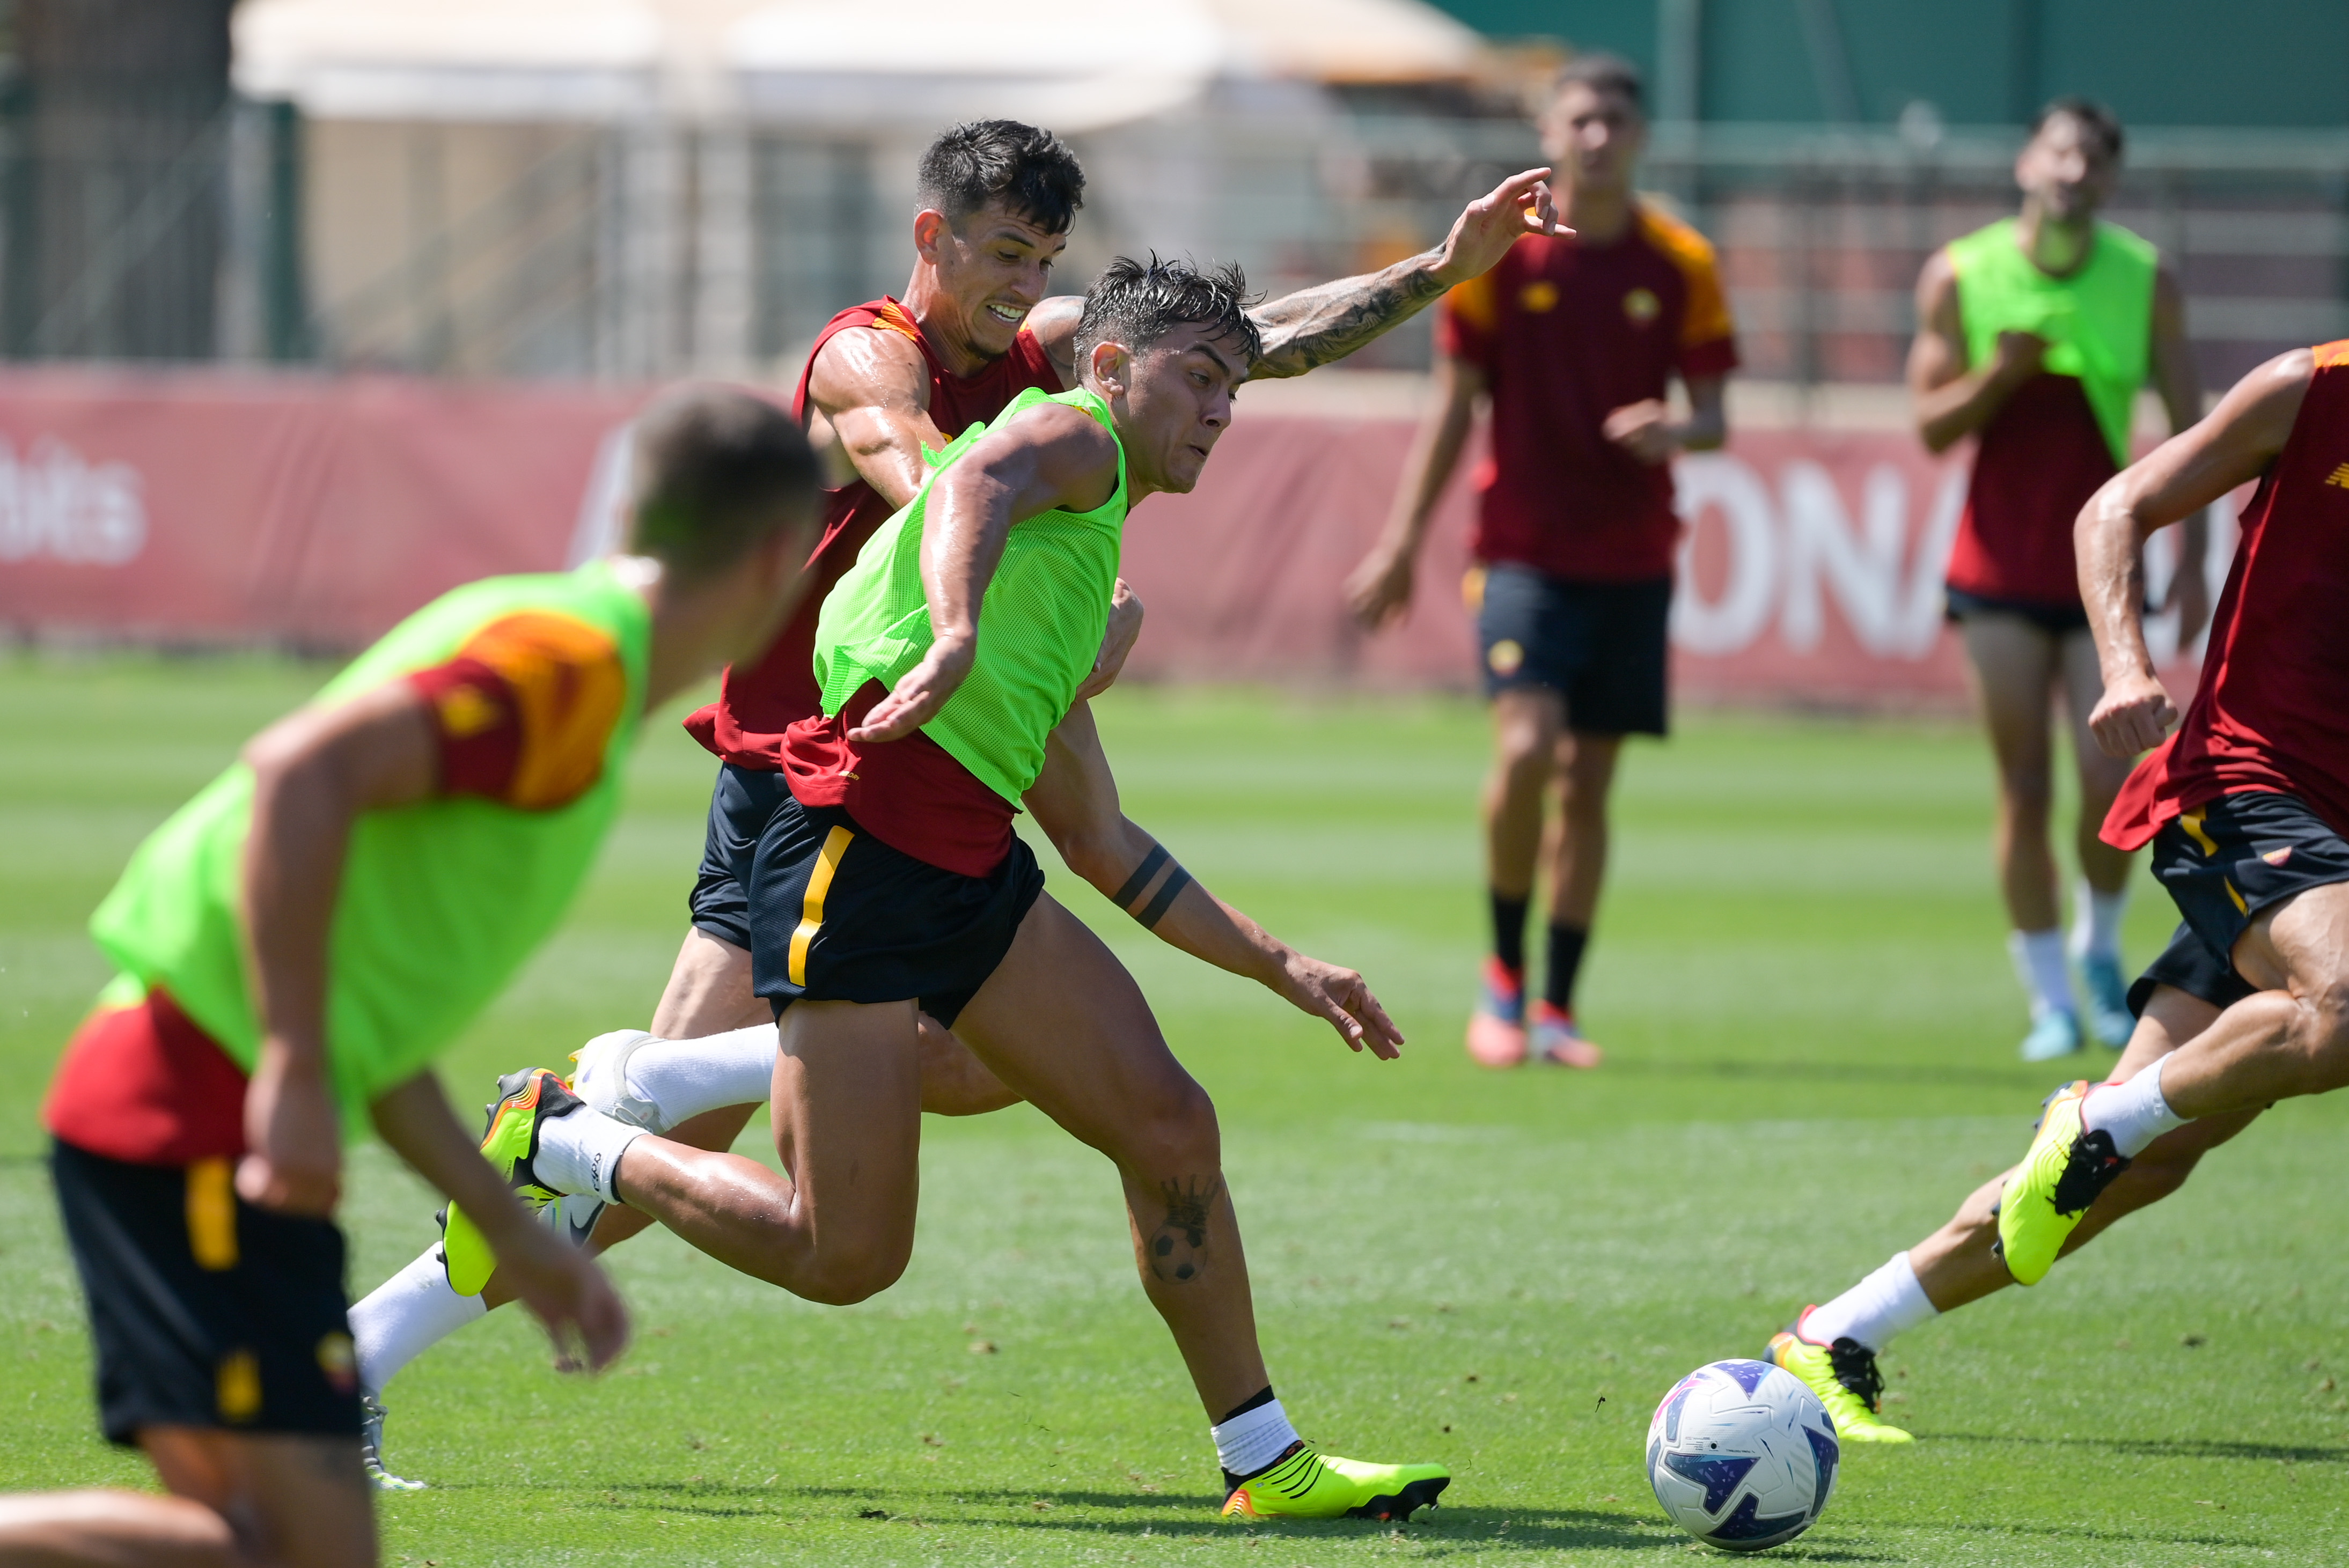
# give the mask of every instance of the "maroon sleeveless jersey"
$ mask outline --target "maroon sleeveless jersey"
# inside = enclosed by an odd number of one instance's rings
[[[792,619],[755,663],[725,670],[719,701],[689,715],[684,726],[703,747],[728,762],[754,770],[781,771],[784,732],[792,723],[821,714],[820,693],[812,673],[813,635],[823,601],[873,532],[895,510],[862,480],[824,494],[823,534],[804,570],[813,578]],[[921,353],[930,374],[929,416],[949,441],[973,425],[994,419],[1019,392],[1032,386],[1054,394],[1064,389],[1041,344],[1023,327],[1007,354],[968,378],[947,372],[914,318],[898,301],[885,297],[843,311],[831,319],[816,340],[794,392],[792,412],[806,425],[808,382],[816,356],[835,333],[853,328],[895,331],[910,340]]]
[[[2073,525],[2088,500],[2118,470],[2078,378],[2044,373],[2021,386],[1982,430],[1961,521],[1945,576],[1950,587],[1984,599],[2060,609],[2082,606],[2073,548]]]
[[[2227,792],[2258,790],[2294,794],[2342,835],[2349,837],[2349,635],[2342,629],[2349,603],[2349,339],[2314,348],[2315,370],[2292,431],[2240,520],[2241,536],[2214,617],[2199,686],[2178,731],[2137,764],[2102,827],[2105,841],[2126,850],[2145,844],[2168,821]]]

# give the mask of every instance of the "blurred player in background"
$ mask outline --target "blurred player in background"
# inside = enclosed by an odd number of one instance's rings
[[[1053,394],[1073,385],[1080,296],[1044,297],[1083,195],[1083,172],[1071,150],[1047,130],[998,119],[954,127],[931,144],[920,164],[913,271],[904,300],[876,299],[838,314],[818,337],[795,394],[795,413],[830,426],[856,478],[830,496],[807,600],[765,655],[727,670],[718,702],[688,717],[688,727],[723,763],[713,793],[709,842],[691,903],[692,922],[650,1029],[601,1037],[579,1055],[583,1074],[602,1057],[616,1078],[657,1079],[706,1109],[655,1130],[693,1148],[728,1150],[768,1091],[776,1044],[771,1007],[751,988],[750,903],[732,871],[733,847],[758,836],[782,765],[785,731],[821,712],[812,664],[820,603],[879,524],[919,490],[933,454],[1030,388]],[[1296,292],[1249,311],[1262,345],[1249,378],[1296,377],[1350,354],[1500,259],[1526,227],[1524,207],[1548,211],[1543,170],[1517,176],[1466,208],[1443,244],[1379,272]],[[408,1361],[507,1297],[499,1283],[456,1291],[436,1246],[353,1308],[368,1418],[368,1469],[387,1491],[411,1487],[381,1468],[382,1388]],[[1018,1097],[932,1018],[920,1022],[923,1109],[939,1114],[973,1114],[1017,1102]],[[1112,681],[1140,626],[1140,608],[1120,583],[1106,638],[1076,708],[1090,734],[1084,702]],[[1092,875],[1083,847],[1089,817],[1053,815],[1059,793],[1047,789],[1027,804],[1080,875]],[[616,1208],[595,1222],[598,1251],[644,1228],[644,1215]],[[694,1052],[640,1052],[651,1039],[701,1042]]]
[[[341,1127],[368,1121],[419,1173],[472,1214],[513,1289],[554,1332],[563,1358],[602,1367],[626,1344],[626,1313],[600,1270],[520,1205],[449,1110],[430,1059],[489,1003],[561,919],[619,811],[623,764],[644,713],[769,638],[794,601],[812,531],[815,465],[802,433],[776,409],[741,392],[685,389],[657,403],[640,421],[630,554],[562,575],[492,578],[448,593],[394,629],[150,836],[92,919],[92,934],[121,973],[67,1047],[46,1106],[57,1191],[89,1310],[105,1435],[146,1451],[170,1497],[103,1491],[0,1499],[0,1563],[365,1565],[377,1560],[354,1354],[343,1302],[344,1240],[331,1217],[339,1195]]]
[[[1490,404],[1493,458],[1476,478],[1479,503],[1470,583],[1496,733],[1496,758],[1484,799],[1494,945],[1466,1039],[1471,1056],[1489,1068],[1515,1067],[1528,1057],[1583,1068],[1601,1059],[1575,1020],[1573,992],[1598,906],[1608,848],[1608,799],[1624,736],[1667,730],[1667,624],[1678,531],[1669,463],[1679,452],[1716,449],[1726,439],[1723,384],[1736,362],[1732,325],[1709,244],[1692,229],[1633,194],[1632,172],[1646,133],[1640,77],[1630,65],[1608,56],[1584,56],[1562,70],[1538,125],[1572,236],[1523,238],[1501,265],[1454,292],[1438,325],[1437,401],[1406,460],[1396,508],[1382,539],[1347,583],[1354,613],[1373,630],[1400,619],[1411,603],[1417,554],[1481,403]],[[1548,927],[1543,991],[1526,1027],[1525,933],[1538,867],[1547,872]],[[1691,407],[1678,418],[1666,399],[1677,375]],[[1545,798],[1555,787],[1560,810],[1545,833]]]
[[[2117,1049],[2132,1032],[2119,943],[2131,859],[2095,833],[2127,768],[2097,748],[2085,726],[2101,687],[2073,558],[2072,525],[2088,499],[2127,462],[2135,398],[2150,375],[2176,432],[2199,417],[2200,398],[2184,327],[2182,290],[2147,242],[2095,216],[2119,176],[2123,129],[2104,107],[2069,97],[2043,108],[2014,166],[2023,211],[1943,246],[1925,265],[1916,291],[1920,323],[1907,368],[1920,437],[1937,454],[1971,433],[1979,443],[1946,583],[1950,616],[1960,627],[1996,758],[2000,796],[1994,841],[2013,964],[2031,999],[2032,1026],[2021,1047],[2029,1061],[2070,1055],[2085,1046],[2059,923],[2058,872],[2050,844],[2053,699],[2067,705],[2082,800],[2075,839],[2081,874],[2070,946],[2087,1000],[2087,1034]],[[2203,523],[2189,522],[2169,594],[2179,613],[2181,645],[2199,633],[2207,616]]]
[[[2026,1162],[1976,1189],[1944,1226],[1775,1336],[1767,1354],[1820,1393],[1847,1441],[1909,1441],[1909,1434],[1880,1420],[1878,1356],[1897,1334],[2016,1283],[2029,1284],[2119,1219],[2178,1191],[2207,1151],[2238,1134],[2272,1100],[2349,1083],[2349,666],[2336,623],[2349,583],[2349,341],[2284,355],[2246,376],[2208,417],[2100,489],[2077,521],[2078,574],[2105,683],[2090,723],[2098,742],[2121,758],[2157,748],[2128,777],[2103,831],[2125,851],[2153,841],[2155,868],[2186,917],[2170,944],[2130,989],[2136,1029],[2107,1084],[2074,1083],[2052,1098]],[[2178,716],[2152,667],[2142,632],[2144,541],[2256,479],[2196,696],[2178,734],[2162,738]]]

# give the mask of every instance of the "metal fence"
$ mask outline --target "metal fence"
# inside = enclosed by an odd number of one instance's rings
[[[68,154],[31,142],[0,104],[0,345],[9,357],[286,360],[471,376],[649,377],[693,370],[752,375],[781,366],[837,306],[903,285],[916,141],[820,140],[745,123],[567,126],[303,125],[286,107],[234,102],[137,135],[115,128]],[[1718,245],[1750,377],[1804,384],[1896,380],[1912,325],[1913,279],[1932,248],[2012,209],[2015,132],[1922,127],[1875,133],[1726,126],[1658,128],[1642,176]],[[1384,263],[1439,238],[1463,201],[1538,158],[1530,130],[1514,120],[1350,112],[1336,98],[1302,88],[1266,107],[1216,99],[1176,116],[1075,138],[1091,173],[1089,203],[1061,273],[1073,287],[1115,253],[1148,249],[1236,258],[1272,291]],[[2206,385],[2220,386],[2279,348],[2349,335],[2349,133],[2287,134],[2138,132],[2112,216],[2158,243],[2186,284],[2189,331]],[[1408,369],[1426,363],[1424,324],[1373,346],[1362,363]]]

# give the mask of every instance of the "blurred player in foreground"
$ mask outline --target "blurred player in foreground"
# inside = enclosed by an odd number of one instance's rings
[[[718,702],[690,717],[687,727],[720,759],[703,864],[691,900],[692,922],[648,1034],[636,1029],[600,1038],[578,1054],[583,1078],[602,1062],[616,1084],[636,1080],[648,1097],[699,1108],[648,1127],[694,1147],[728,1150],[769,1090],[776,1046],[772,1010],[751,988],[753,919],[799,918],[795,908],[757,913],[734,869],[734,856],[763,829],[791,726],[822,712],[812,665],[818,605],[874,530],[916,493],[948,437],[996,418],[1024,389],[1060,392],[1076,381],[1074,335],[1082,299],[1043,295],[1082,198],[1083,175],[1070,150],[1048,132],[1006,120],[949,129],[924,154],[913,232],[916,259],[904,302],[882,298],[840,313],[819,337],[800,381],[795,411],[830,424],[858,478],[831,496],[807,601],[765,655],[728,670]],[[1543,170],[1513,178],[1465,209],[1443,244],[1378,273],[1300,291],[1249,311],[1263,346],[1250,378],[1297,376],[1353,351],[1502,257],[1527,226],[1522,209],[1547,210]],[[435,1247],[358,1304],[352,1315],[368,1423],[369,1471],[387,1491],[413,1487],[381,1468],[382,1389],[406,1362],[507,1297],[496,1281],[456,1290]],[[920,1023],[923,1109],[946,1115],[986,1112],[1019,1098],[932,1018]],[[1065,813],[1049,779],[1025,803],[1071,868],[1110,893],[1132,871],[1094,837],[1089,813]],[[1110,684],[1139,629],[1140,609],[1121,586],[1103,643],[1071,718],[1091,735],[1084,701]],[[597,1222],[593,1243],[599,1251],[644,1228],[645,1215],[615,1208]]]
[[[2101,689],[2073,552],[2072,527],[2085,502],[2127,461],[2135,396],[2151,376],[2175,433],[2199,418],[2201,401],[2185,332],[2182,290],[2147,242],[2096,216],[2119,177],[2124,131],[2108,109],[2069,97],[2043,108],[2015,164],[2022,211],[1949,243],[1928,261],[1916,289],[1920,324],[1907,369],[1920,439],[1937,454],[1974,434],[1979,443],[1946,579],[1949,615],[1960,626],[1996,761],[2000,787],[1995,846],[2013,964],[2031,1000],[2032,1026],[2021,1047],[2025,1060],[2049,1059],[2083,1049],[2085,1037],[2066,967],[2055,859],[2048,843],[2052,788],[2051,696],[2067,703],[2081,800],[2075,841],[2081,874],[2070,946],[2087,1000],[2088,1034],[2116,1049],[2131,1037],[2118,943],[2132,861],[2096,835],[2127,766],[2099,749],[2086,727]],[[2207,616],[2203,522],[2190,518],[2170,588],[2183,645],[2198,634]]]
[[[1678,534],[1669,463],[1676,454],[1723,444],[1723,377],[1735,363],[1732,325],[1708,243],[1692,229],[1634,196],[1631,177],[1645,134],[1640,78],[1626,62],[1593,55],[1567,66],[1538,123],[1545,152],[1557,169],[1567,237],[1525,237],[1500,265],[1453,292],[1438,327],[1437,401],[1406,460],[1396,507],[1383,537],[1347,584],[1354,613],[1373,630],[1401,618],[1412,599],[1416,558],[1481,401],[1491,405],[1493,458],[1477,478],[1479,505],[1470,582],[1497,744],[1484,801],[1494,945],[1466,1037],[1469,1053],[1486,1067],[1511,1068],[1533,1057],[1570,1068],[1595,1068],[1601,1057],[1576,1024],[1573,994],[1598,905],[1608,850],[1608,799],[1624,736],[1667,730],[1667,623]],[[1538,866],[1547,873],[1548,924],[1543,992],[1526,1028],[1525,933]],[[1674,375],[1684,383],[1692,410],[1677,419],[1666,399]],[[1545,834],[1545,799],[1555,785],[1560,810]]]
[[[640,1209],[718,1260],[818,1302],[854,1304],[896,1282],[914,1244],[920,1128],[919,1015],[952,1028],[999,1078],[1117,1167],[1144,1290],[1175,1339],[1211,1423],[1230,1516],[1405,1518],[1444,1489],[1444,1469],[1327,1459],[1298,1436],[1268,1384],[1212,1103],[1170,1052],[1137,986],[1104,944],[1053,899],[1011,819],[1022,798],[1047,788],[1114,845],[1125,878],[1112,898],[1167,940],[1330,1022],[1352,1048],[1392,1059],[1402,1038],[1360,975],[1291,951],[1209,893],[1117,811],[1113,781],[1090,729],[1063,725],[1100,645],[1128,511],[1156,492],[1189,492],[1232,416],[1232,394],[1259,351],[1238,271],[1119,261],[1089,292],[1076,335],[1077,390],[1022,393],[998,421],[953,443],[928,485],[884,525],[825,601],[813,648],[823,713],[791,727],[761,831],[733,852],[735,874],[750,894],[753,983],[781,1020],[771,1098],[782,1176],[750,1160],[667,1140],[578,1099],[547,1068],[509,1076],[484,1149],[527,1192],[588,1196]],[[461,1265],[454,1212],[447,1238],[452,1272]]]
[[[1768,1353],[1822,1395],[1847,1439],[1908,1441],[1878,1417],[1878,1355],[1896,1334],[2015,1283],[2030,1284],[2116,1220],[2179,1189],[2205,1151],[2234,1136],[2271,1102],[2349,1080],[2349,692],[2337,619],[2349,583],[2349,341],[2285,355],[2250,373],[2208,417],[2100,489],[2077,522],[2080,576],[2106,691],[2091,720],[2096,740],[2121,757],[2160,743],[2130,776],[2104,828],[2117,848],[2155,843],[2155,869],[2186,917],[2170,944],[2131,989],[2137,1029],[2108,1083],[2074,1083],[2052,1097],[2026,1161],[1972,1192],[1945,1226],[1775,1337]],[[2218,612],[2199,687],[2178,735],[2161,739],[2177,717],[2147,656],[2141,626],[2143,541],[2254,479],[2260,481]]]
[[[631,554],[564,575],[487,579],[445,595],[393,630],[149,838],[92,920],[92,934],[122,973],[67,1049],[46,1108],[58,1200],[90,1311],[106,1436],[145,1450],[171,1497],[98,1491],[0,1498],[0,1563],[358,1565],[378,1560],[337,1227],[341,1127],[371,1121],[388,1144],[471,1215],[517,1295],[547,1324],[567,1365],[605,1366],[626,1342],[626,1312],[596,1265],[528,1214],[450,1112],[429,1068],[558,923],[619,810],[623,761],[644,713],[769,636],[793,602],[812,530],[814,463],[802,433],[779,411],[743,393],[688,388],[659,400],[641,421]]]

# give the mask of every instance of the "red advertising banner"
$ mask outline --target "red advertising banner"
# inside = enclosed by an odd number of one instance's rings
[[[405,380],[23,371],[0,375],[0,626],[172,643],[243,641],[352,649],[449,586],[490,573],[556,569],[617,541],[633,391],[575,386],[476,386]],[[1963,498],[1964,460],[1931,459],[1903,432],[1740,430],[1726,451],[1687,459],[1677,467],[1684,535],[1671,627],[1680,691],[1697,697],[1835,705],[1946,704],[1963,693],[1961,661],[1941,618],[1940,576]],[[1124,570],[1149,608],[1133,673],[1149,678],[1338,681],[1384,686],[1467,686],[1477,677],[1472,622],[1461,593],[1470,496],[1455,487],[1432,535],[1410,620],[1380,636],[1364,634],[1344,612],[1342,583],[1383,526],[1412,428],[1403,419],[1243,412],[1192,496],[1154,498],[1128,522]],[[2148,571],[2158,588],[2171,570],[2165,537]],[[2222,571],[2232,532],[2219,529],[2210,557]],[[2168,653],[2175,630],[2155,624],[2157,652]]]

